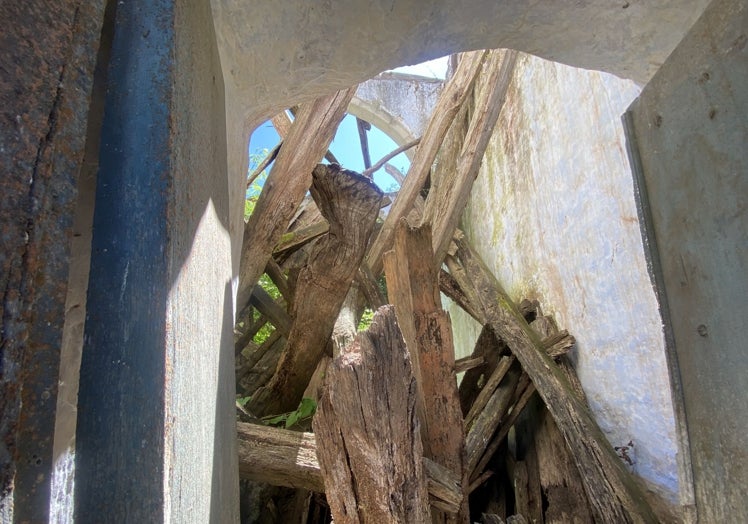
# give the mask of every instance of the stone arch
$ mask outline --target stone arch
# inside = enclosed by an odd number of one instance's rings
[[[443,81],[434,79],[396,73],[383,73],[361,84],[349,106],[349,113],[371,123],[388,135],[401,146],[423,135],[428,122],[428,117],[431,113],[443,86]],[[411,158],[413,153],[412,149],[405,153]]]

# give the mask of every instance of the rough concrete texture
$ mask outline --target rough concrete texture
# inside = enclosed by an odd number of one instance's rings
[[[179,123],[174,132],[174,183],[169,219],[171,229],[169,279],[172,284],[167,300],[166,367],[172,374],[166,385],[165,482],[167,515],[171,522],[231,523],[239,520],[239,490],[236,430],[232,271],[225,125],[224,87],[209,2],[199,1],[184,5],[177,3],[176,22],[176,87],[173,120]]]
[[[543,0],[536,2],[499,2],[488,0],[437,1],[428,3],[412,0],[386,3],[365,1],[294,2],[227,0],[212,0],[222,61],[227,83],[235,84],[241,105],[248,115],[259,110],[267,118],[282,108],[325,92],[353,85],[393,67],[420,62],[459,50],[486,48],[512,48],[581,67],[599,69],[644,82],[649,79],[709,2],[705,0],[642,2],[595,0],[574,3]]]
[[[178,3],[160,0],[146,4],[118,3],[100,155],[84,348],[81,366],[76,451],[76,520],[159,522],[234,522],[238,520],[238,482],[234,403],[232,275],[229,217],[224,88],[208,2]]]
[[[521,54],[499,120],[463,218],[463,226],[472,243],[514,299],[537,298],[545,310],[578,339],[572,356],[595,417],[613,446],[624,446],[633,440],[632,470],[676,501],[678,492],[674,419],[660,316],[646,267],[620,116],[640,91],[635,84],[604,73],[584,71]]]
[[[98,1],[0,2],[0,19],[4,25],[0,35],[0,198],[0,354],[0,522],[47,520],[50,492],[49,479],[52,466],[52,441],[68,270],[69,242],[75,204],[78,174],[85,141],[88,106],[104,4]]]
[[[646,88],[631,109],[643,176],[642,188],[649,199],[647,233],[653,252],[654,272],[665,308],[664,315],[673,335],[673,345],[683,391],[699,522],[748,522],[746,491],[748,484],[748,356],[746,337],[748,297],[748,90],[748,4],[743,0],[716,0],[711,5]]]
[[[349,107],[349,112],[373,124],[393,139],[399,146],[422,136],[430,119],[431,114],[443,86],[443,81],[396,73],[383,73],[360,84]],[[415,150],[411,149],[405,154],[412,155]],[[379,159],[371,159],[375,162]]]

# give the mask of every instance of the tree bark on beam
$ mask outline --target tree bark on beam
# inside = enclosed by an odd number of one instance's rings
[[[323,493],[325,488],[317,456],[317,445],[314,433],[292,431],[255,424],[237,422],[239,474],[241,479],[263,482],[275,485],[309,490]],[[462,500],[462,491],[460,480],[445,468],[423,457],[423,471],[426,477],[431,504],[456,514]]]
[[[330,337],[341,306],[363,258],[378,212],[382,193],[371,181],[352,171],[345,170],[336,164],[327,165],[319,164],[313,174],[312,194],[322,214],[329,221],[329,231],[312,247],[308,265],[301,270],[296,285],[291,315],[293,320],[286,347],[279,361],[275,374],[267,386],[256,391],[250,403],[250,411],[259,416],[287,412],[296,408]]]
[[[240,264],[239,287],[237,298],[237,310],[241,310],[246,305],[252,289],[261,275],[274,248],[287,228],[291,219],[311,184],[313,169],[329,146],[356,88],[352,87],[328,96],[321,97],[303,106],[293,124],[276,159],[245,230]]]
[[[486,52],[476,51],[465,55],[453,77],[448,81],[438,100],[429,123],[416,152],[405,180],[380,231],[367,256],[367,262],[376,276],[382,271],[382,256],[390,247],[395,229],[400,219],[407,215],[426,181],[435,157],[452,122],[468,95],[477,75]]]
[[[318,439],[318,457],[325,482],[327,498],[335,522],[339,524],[390,522],[425,524],[430,521],[427,485],[422,463],[422,447],[416,408],[415,383],[407,351],[391,306],[386,306],[378,310],[368,331],[359,334],[351,345],[333,363],[328,371],[326,388],[313,421],[314,432]]]
[[[500,338],[505,341],[528,375],[542,398],[569,446],[582,478],[595,520],[599,522],[657,522],[656,518],[637,485],[613,450],[586,406],[580,399],[564,375],[543,349],[538,335],[533,332],[517,308],[482,262],[470,248],[464,239],[460,239],[458,256],[477,290],[489,323]]]

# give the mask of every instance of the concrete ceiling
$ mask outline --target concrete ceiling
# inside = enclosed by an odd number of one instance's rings
[[[269,116],[274,111],[327,92],[358,83],[386,69],[419,62],[457,51],[481,48],[512,48],[571,65],[606,71],[645,84],[706,7],[708,0],[541,0],[530,2],[525,0],[399,1],[341,0],[310,1],[306,0],[211,0],[227,93],[236,98],[230,105],[243,109],[246,122]]]

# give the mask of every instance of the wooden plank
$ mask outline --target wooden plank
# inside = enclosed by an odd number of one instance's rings
[[[328,232],[329,228],[329,223],[325,220],[321,220],[313,223],[310,225],[294,231],[289,231],[282,236],[273,250],[273,255],[278,255],[285,254],[301,247],[312,240]]]
[[[468,413],[465,417],[465,426],[468,430],[477,417],[482,413],[497,388],[516,359],[510,356],[503,356],[500,361],[473,403]]]
[[[524,457],[527,471],[528,485],[527,494],[528,492],[528,511],[527,518],[529,522],[539,524],[544,524],[543,511],[543,504],[537,452],[534,440],[534,428],[530,435],[527,436],[528,440],[527,446]]]
[[[261,355],[259,359],[244,376],[240,377],[237,373],[237,384],[247,386],[242,388],[246,395],[254,395],[258,388],[262,387],[272,378],[283,350],[287,342],[285,338],[274,333],[256,350],[257,355]],[[244,407],[249,411],[251,406],[247,405]]]
[[[314,434],[310,433],[297,432],[253,424],[241,423],[237,423],[239,471],[240,478],[264,482],[274,485],[306,489],[324,493],[324,486],[316,454],[316,442]]]
[[[456,279],[449,273],[443,269],[440,269],[439,278],[439,283],[440,291],[443,293],[480,323],[483,315],[476,309],[460,286]]]
[[[490,326],[483,326],[475,345],[471,357],[479,357],[484,359],[485,365],[481,367],[475,368],[466,372],[459,387],[460,402],[463,413],[466,417],[471,407],[474,403],[481,390],[486,386],[480,382],[485,382],[492,374],[499,362],[501,357],[501,353],[505,350],[505,346],[498,340]]]
[[[545,512],[545,523],[550,524],[587,524],[593,520],[589,508],[582,481],[564,440],[550,415],[544,407],[538,415],[538,427],[535,433],[535,438],[541,486],[547,502],[547,508]]]
[[[241,479],[268,483],[274,485],[305,489],[321,493],[325,490],[317,455],[317,447],[315,434],[310,432],[297,432],[256,424],[237,422],[239,473]],[[427,480],[427,487],[430,497],[442,507],[448,507],[447,511],[456,512],[462,500],[462,490],[460,479],[447,469],[426,458],[422,458],[422,468]]]
[[[283,142],[281,141],[272,149],[260,163],[254,171],[248,176],[247,181],[247,188],[249,188],[252,184],[262,173],[268,166],[268,165],[274,161],[278,154],[282,146]]]
[[[404,322],[413,324],[413,339],[409,346],[413,360],[418,363],[414,371],[417,386],[416,391],[423,410],[418,411],[423,428],[424,448],[425,455],[459,475],[463,475],[464,434],[456,380],[453,343],[449,315],[441,309],[438,285],[438,275],[431,256],[431,233],[428,227],[411,228],[404,218],[398,226],[394,240],[394,260],[388,253],[388,284],[393,271],[397,273],[394,279],[399,289],[390,294],[391,300],[402,300],[401,305],[395,303],[398,320],[402,317]],[[467,508],[459,515],[459,520],[467,522]],[[409,300],[400,296],[404,289],[409,295]]]
[[[271,121],[282,140],[285,139],[290,132],[291,126],[295,120],[291,119],[285,110],[273,117]],[[331,163],[340,163],[329,150],[325,152],[324,157],[326,159]],[[290,111],[296,119],[297,112],[296,108],[291,108]]]
[[[328,371],[327,389],[320,402],[313,423],[314,431],[317,438],[317,453],[333,518],[337,524],[373,522],[403,522],[425,524],[430,521],[427,488],[422,462],[422,447],[418,422],[415,412],[415,384],[406,347],[397,325],[393,307],[385,306],[377,311],[370,329],[361,333],[342,355],[334,360]]]
[[[369,306],[373,311],[386,304],[386,300],[382,293],[379,286],[370,269],[366,263],[363,261],[356,275],[356,280]]]
[[[293,321],[288,337],[288,342],[279,362],[275,374],[267,386],[255,392],[250,403],[250,411],[259,416],[287,412],[296,408],[330,337],[342,304],[363,258],[377,215],[382,193],[371,181],[352,171],[342,169],[336,164],[318,164],[313,173],[312,194],[322,214],[329,223],[329,232],[312,247],[308,264],[301,270],[296,284],[291,314]]]
[[[521,414],[534,393],[535,389],[532,383],[527,384],[517,400],[513,403],[510,414],[500,421],[500,426],[498,432],[491,438],[491,442],[486,447],[482,457],[470,474],[470,478],[476,477],[483,470],[499,448],[502,442],[506,437],[510,429],[515,423]],[[518,387],[517,391],[523,388]]]
[[[258,284],[252,289],[252,293],[250,299],[250,304],[254,307],[274,325],[284,336],[288,336],[291,326],[291,319],[284,307],[279,304]]]
[[[455,116],[464,102],[477,75],[486,52],[476,51],[465,55],[453,77],[448,81],[440,95],[426,130],[423,135],[405,180],[379,233],[367,255],[367,262],[376,276],[382,270],[382,257],[385,251],[389,250],[398,221],[407,215],[425,183],[437,152]]]
[[[512,473],[512,480],[515,498],[515,514],[528,518],[530,514],[529,508],[528,475],[526,464],[524,461],[517,461],[513,464]]]
[[[457,169],[455,173],[434,180],[427,199],[422,223],[430,224],[433,230],[433,249],[437,266],[441,264],[468,199],[481,164],[483,156],[499,116],[514,69],[518,52],[511,50],[491,50],[483,65],[483,72],[477,85],[485,86],[485,91],[477,96],[475,106],[466,136],[456,164]]]
[[[431,232],[428,226],[413,228],[403,218],[395,232],[394,250],[399,271],[405,274],[409,284],[414,331],[418,365],[416,377],[422,395],[425,433],[428,444],[425,448],[428,456],[456,473],[461,473],[463,469],[462,458],[464,442],[461,413],[454,369],[454,352],[449,316],[441,308],[438,285],[438,275],[431,256]],[[399,319],[400,309],[396,309]]]
[[[367,131],[371,129],[371,124],[357,117],[356,118],[357,128],[359,136],[365,171],[371,168],[371,158],[369,150]],[[370,178],[365,172],[361,174]]]
[[[416,146],[420,143],[421,139],[417,138],[399,147],[387,154],[374,164],[363,171],[362,176],[371,177],[377,171],[387,164],[394,157]],[[402,184],[402,180],[397,180],[398,184]]]
[[[486,316],[480,300],[472,282],[468,277],[463,267],[455,257],[449,255],[445,257],[445,263],[451,276],[455,280],[465,296],[470,308],[476,316],[476,320],[482,325],[486,325]],[[460,234],[455,237],[460,238],[464,235]]]
[[[328,147],[355,91],[354,87],[318,99],[303,105],[277,157],[245,229],[240,262],[239,287],[237,294],[237,310],[241,310],[248,301],[252,289],[261,275],[274,248],[287,228],[295,212],[311,184],[313,169]]]
[[[519,378],[519,370],[515,368],[509,370],[504,378],[491,395],[483,410],[477,415],[467,434],[465,447],[466,459],[466,471],[471,479],[476,466],[490,442],[491,437],[510,406]]]
[[[561,356],[557,360],[559,368],[569,382],[574,392],[583,403],[587,404],[586,395],[579,379],[569,358],[565,356]],[[547,339],[558,334],[558,328],[553,318],[548,316],[539,315],[531,324],[531,328]],[[549,347],[548,351],[550,355],[552,350]]]
[[[463,238],[458,243],[460,260],[471,278],[479,295],[488,320],[498,335],[506,342],[529,376],[547,406],[569,446],[582,478],[595,520],[601,522],[657,522],[656,518],[646,501],[640,488],[627,471],[606,439],[587,407],[582,403],[564,375],[550,357],[545,354],[538,336],[530,328],[517,308],[502,289],[480,259],[471,250]]]
[[[455,373],[459,373],[468,371],[477,367],[485,365],[486,361],[483,357],[465,357],[455,361]]]
[[[417,350],[415,321],[413,311],[413,301],[410,286],[410,279],[407,266],[402,264],[394,250],[385,253],[383,261],[389,302],[394,305],[400,329],[410,355],[411,364],[415,378],[420,376],[419,354]],[[416,411],[421,422],[420,426],[423,434],[423,445],[426,455],[430,456],[425,420],[423,393],[420,382],[417,378],[415,385],[416,389]]]
[[[271,257],[266,265],[265,272],[277,288],[286,303],[292,303],[292,294],[286,278],[281,267]]]

